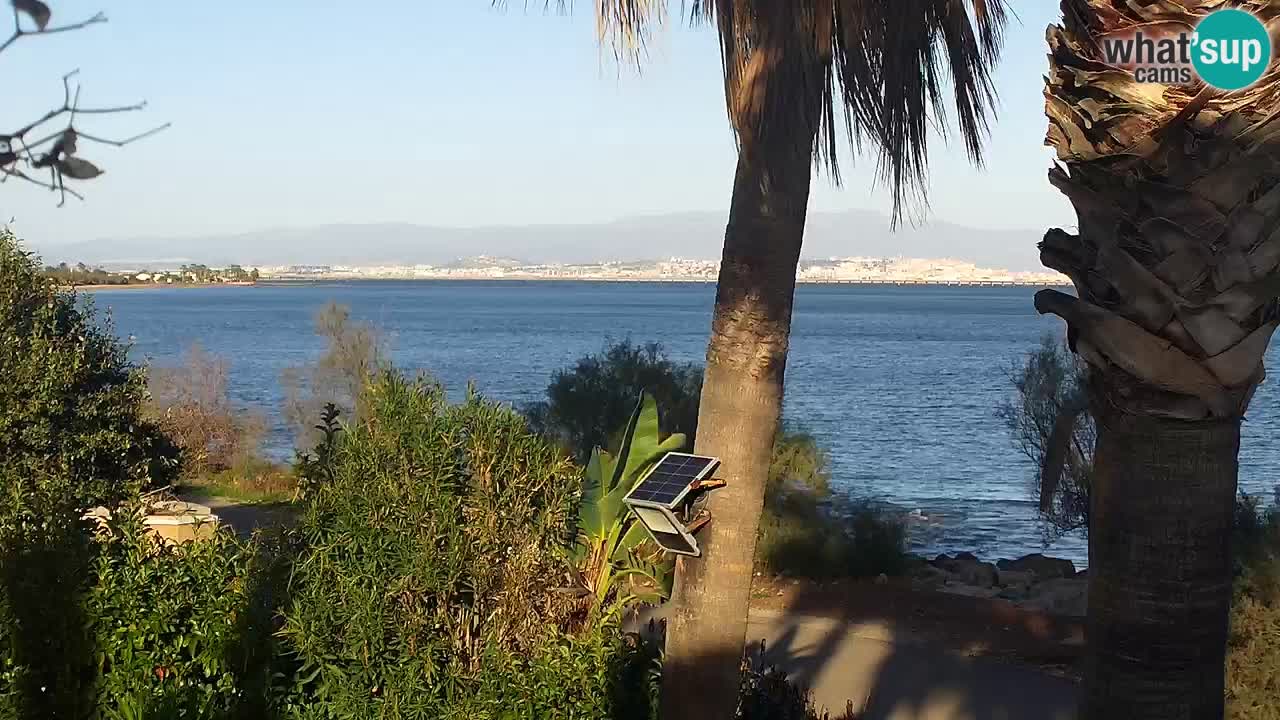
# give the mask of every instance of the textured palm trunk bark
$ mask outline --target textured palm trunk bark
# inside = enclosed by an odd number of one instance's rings
[[[1224,665],[1232,582],[1230,539],[1237,483],[1239,419],[1184,421],[1125,415],[1111,411],[1094,403],[1098,434],[1091,502],[1088,639],[1091,648],[1080,717],[1090,720],[1218,720],[1224,716]]]
[[[733,717],[738,693],[757,535],[773,443],[780,419],[795,284],[811,178],[810,141],[801,140],[795,153],[740,153],[719,278],[698,423],[696,452],[722,458],[719,476],[729,483],[711,496],[712,522],[698,534],[702,558],[679,560],[673,613],[670,619],[663,676],[663,720],[719,720]]]

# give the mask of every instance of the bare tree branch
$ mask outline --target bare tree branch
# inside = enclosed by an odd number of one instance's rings
[[[65,204],[67,193],[83,201],[83,196],[65,185],[65,179],[89,180],[104,172],[94,163],[76,155],[78,140],[83,139],[101,144],[122,147],[160,132],[169,127],[169,122],[123,139],[114,139],[82,132],[75,124],[79,116],[112,114],[138,111],[147,107],[145,101],[127,105],[85,108],[80,106],[81,83],[71,81],[79,73],[78,68],[62,76],[64,94],[62,105],[49,110],[35,120],[6,135],[0,135],[0,184],[12,177],[58,192],[60,196],[59,208]],[[42,35],[72,31],[107,21],[106,15],[100,12],[80,22],[54,27],[48,26],[52,13],[44,0],[9,0],[13,10],[14,33],[0,45],[0,53],[25,35]],[[38,128],[66,115],[66,126],[55,131],[49,131],[37,140],[28,140],[28,135]],[[34,177],[35,171],[48,169],[51,180],[47,183]],[[35,24],[35,29],[23,29],[23,15]],[[43,148],[38,156],[35,151]]]
[[[0,183],[4,183],[9,177],[15,177],[49,190],[61,192],[61,197],[57,207],[62,207],[65,203],[66,195],[70,194],[83,202],[84,196],[75,190],[65,187],[59,179],[53,183],[47,183],[31,177],[20,170],[0,167],[0,173],[3,173],[4,177],[0,177]]]
[[[122,147],[160,132],[170,127],[173,123],[167,122],[160,125],[122,140],[118,140],[96,136],[76,129],[77,137],[81,139],[117,147]],[[65,129],[50,134],[35,141],[28,143],[24,140],[24,148],[36,148],[63,136]]]
[[[15,5],[14,10],[14,33],[0,45],[0,52],[2,52],[22,37],[34,35],[47,35],[76,30],[95,24],[106,23],[108,19],[104,13],[100,12],[83,21],[62,26],[32,30],[23,30],[20,21],[20,13]]]

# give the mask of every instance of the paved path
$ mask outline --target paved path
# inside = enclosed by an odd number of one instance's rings
[[[891,627],[880,621],[857,623],[845,620],[753,610],[747,636],[754,641],[765,640],[768,660],[814,690],[815,702],[837,714],[852,699],[855,710],[865,711],[864,720],[1073,720],[1078,685],[1070,680],[1049,675],[1032,668],[981,658],[968,658],[895,636]]]
[[[206,506],[224,523],[228,524],[242,538],[248,538],[255,530],[275,527],[287,522],[297,513],[293,508],[284,503],[244,504],[228,498],[203,496],[179,493],[178,497],[183,500]]]

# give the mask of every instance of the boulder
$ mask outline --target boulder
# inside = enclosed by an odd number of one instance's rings
[[[1000,592],[1000,588],[988,587],[983,587],[966,584],[950,584],[938,589],[939,592],[955,595],[980,598],[993,598],[998,596]]]
[[[1033,587],[1029,598],[1021,603],[1023,607],[1061,616],[1082,617],[1087,616],[1088,598],[1088,583],[1086,579],[1073,577],[1053,579],[1038,584]]]
[[[940,555],[931,562],[932,566],[952,575],[958,582],[968,585],[989,588],[996,584],[997,576],[997,567],[991,563],[983,562],[970,553],[960,552],[954,558],[946,555]]]
[[[923,568],[911,574],[913,588],[930,590],[940,588],[955,580],[954,576],[945,570],[926,564]]]
[[[1027,591],[1036,581],[1036,575],[1030,571],[998,570],[998,584],[1003,587],[1019,591]]]
[[[995,565],[987,562],[976,561],[963,565],[957,574],[964,583],[981,587],[989,588],[997,585],[998,572]]]
[[[1071,578],[1075,576],[1076,572],[1074,565],[1070,560],[1049,557],[1039,553],[1034,553],[1014,560],[1002,559],[998,561],[997,566],[1000,571],[1029,572],[1034,575],[1036,582],[1060,578]]]

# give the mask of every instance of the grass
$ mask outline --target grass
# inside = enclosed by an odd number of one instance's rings
[[[236,467],[198,478],[184,479],[177,489],[182,493],[199,498],[225,498],[241,504],[268,504],[289,502],[293,500],[297,486],[297,479],[287,466],[260,459],[238,462]]]

